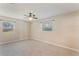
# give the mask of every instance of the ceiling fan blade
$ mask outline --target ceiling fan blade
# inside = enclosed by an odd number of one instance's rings
[[[33,19],[37,19],[39,18],[35,18]]]
[[[35,19],[39,19],[35,17],[36,16],[34,14],[33,17]]]

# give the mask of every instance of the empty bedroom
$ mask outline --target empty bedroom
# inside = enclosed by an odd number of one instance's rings
[[[79,3],[0,3],[0,56],[79,56]]]

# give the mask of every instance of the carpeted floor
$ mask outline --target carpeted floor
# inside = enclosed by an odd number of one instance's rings
[[[79,53],[66,49],[55,46],[44,43],[39,41],[33,40],[24,40],[26,41],[22,41],[18,42],[5,45],[0,46],[0,56],[70,56],[75,55],[73,56],[78,55],[79,55]]]

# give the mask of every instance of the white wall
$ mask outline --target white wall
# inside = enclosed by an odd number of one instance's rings
[[[23,39],[31,39],[38,40],[51,43],[51,44],[55,43],[55,44],[63,46],[72,48],[79,49],[79,41],[78,43],[79,39],[79,35],[78,37],[79,33],[79,11],[76,12],[73,12],[65,14],[59,15],[54,17],[55,20],[53,26],[54,30],[51,32],[45,32],[41,31],[40,22],[38,21],[34,21],[31,23],[16,19],[8,17],[0,17],[0,21],[1,20],[16,21],[15,28],[15,30],[11,32],[5,32],[7,33],[3,32],[2,31],[1,24],[0,27],[0,43],[11,41]]]
[[[1,21],[0,22],[0,43],[2,43],[11,41],[20,40],[25,40],[23,39],[27,40],[28,38],[28,29],[29,31],[28,27],[28,23],[25,21],[20,20],[12,18],[6,17],[0,17],[0,20],[3,20]],[[14,21],[15,23],[15,29],[13,31],[7,32],[3,32],[2,29],[1,23],[4,21]]]
[[[56,16],[53,18],[57,21],[55,21],[55,26],[57,26],[53,28],[55,29],[51,32],[45,32],[41,31],[40,22],[38,21],[34,21],[32,24],[32,34],[31,32],[32,36],[31,39],[32,37],[32,39],[41,41],[48,42],[52,44],[54,43],[61,46],[68,47],[72,48],[79,49],[79,45],[78,47],[79,43],[79,35],[78,37],[79,33],[79,12],[77,11],[75,12],[73,12],[69,13]]]

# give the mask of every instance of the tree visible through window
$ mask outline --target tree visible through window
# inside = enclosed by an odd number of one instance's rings
[[[14,24],[11,22],[6,21],[5,23],[5,20],[2,24],[3,28],[3,32],[5,32],[12,31],[14,28]]]
[[[52,26],[52,22],[48,21],[44,22],[42,22],[42,31],[52,31],[53,30]]]

